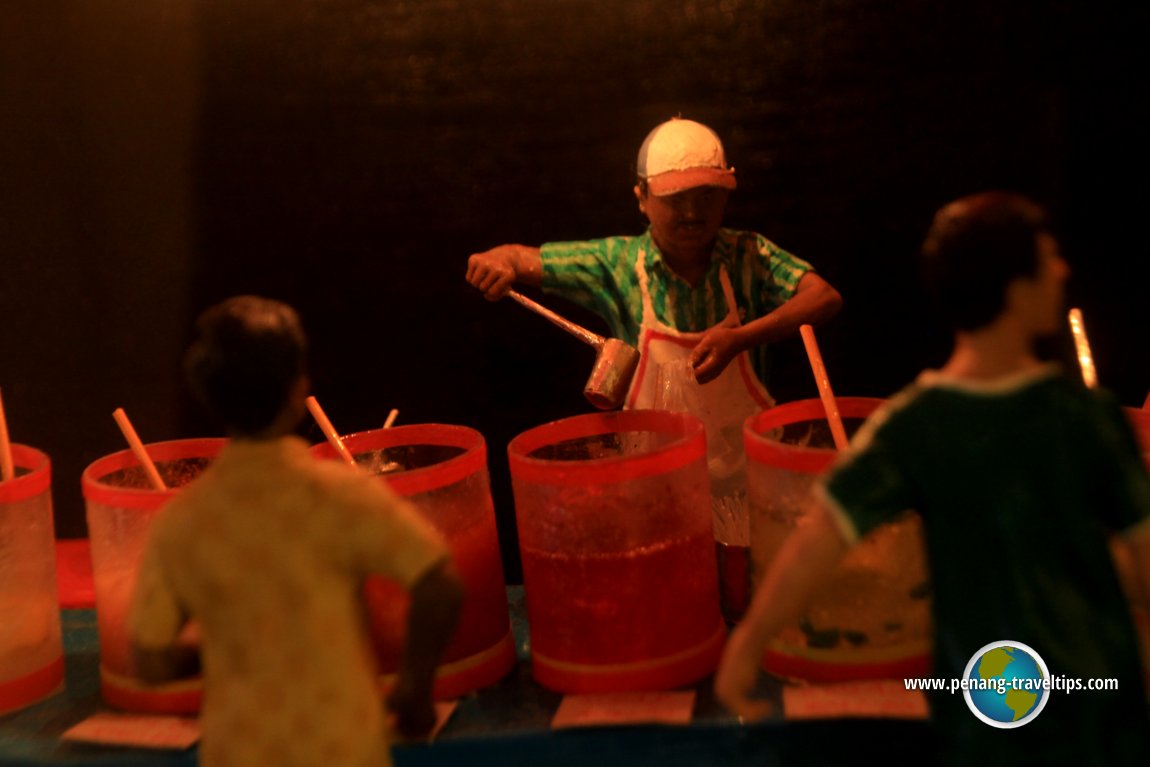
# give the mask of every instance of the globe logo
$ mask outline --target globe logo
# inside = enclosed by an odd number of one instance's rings
[[[1042,657],[1028,645],[1012,641],[1001,641],[986,645],[973,655],[964,671],[963,692],[967,705],[975,716],[990,726],[1005,729],[1020,727],[1037,717],[1050,697],[1051,683],[1049,671]]]

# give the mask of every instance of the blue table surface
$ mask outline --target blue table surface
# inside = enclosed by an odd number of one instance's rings
[[[397,767],[436,767],[440,765],[545,765],[551,767],[570,765],[657,765],[661,767],[716,765],[821,765],[841,762],[868,763],[868,748],[875,761],[929,763],[931,741],[929,729],[925,722],[857,719],[786,723],[780,717],[752,726],[742,725],[714,701],[709,678],[695,685],[696,701],[690,726],[619,726],[550,730],[550,722],[563,696],[535,684],[530,673],[529,644],[522,586],[507,589],[518,658],[515,669],[499,683],[461,698],[453,715],[433,744],[395,746],[392,754]],[[66,690],[45,701],[0,718],[0,767],[43,767],[47,765],[190,767],[197,763],[197,749],[170,751],[106,747],[60,741],[62,732],[95,713],[110,710],[99,696],[97,616],[91,608],[62,610],[66,659]],[[781,683],[764,677],[759,692],[781,709]]]

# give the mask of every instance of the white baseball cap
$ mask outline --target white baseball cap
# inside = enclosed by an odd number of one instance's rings
[[[731,189],[737,188],[734,168],[727,167],[722,143],[716,134],[705,125],[688,119],[674,118],[659,125],[648,134],[639,150],[636,175],[647,181],[649,193],[658,196],[670,195],[683,190],[700,186],[715,186]]]

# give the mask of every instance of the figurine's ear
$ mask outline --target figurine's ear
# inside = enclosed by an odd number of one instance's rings
[[[641,187],[637,184],[633,189],[633,192],[638,202],[639,209],[645,216],[645,196]]]
[[[311,387],[311,381],[309,376],[303,372],[290,387],[287,400],[288,406],[299,409],[301,413],[306,409],[305,402]]]

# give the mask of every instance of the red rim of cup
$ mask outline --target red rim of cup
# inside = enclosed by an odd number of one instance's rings
[[[705,457],[705,431],[701,420],[689,414],[650,410],[629,410],[580,415],[540,425],[518,435],[507,445],[512,474],[522,481],[569,485],[602,484],[629,481],[668,473]],[[544,446],[587,437],[626,432],[671,433],[678,438],[645,454],[582,460],[561,460],[532,458],[530,454]]]
[[[178,493],[181,488],[170,488],[162,491],[149,487],[131,488],[104,484],[103,479],[116,471],[141,466],[131,449],[125,449],[98,459],[89,465],[84,471],[81,478],[83,495],[86,500],[112,507],[145,510],[154,510]],[[157,463],[192,458],[214,458],[228,441],[226,438],[195,438],[146,444],[145,448],[152,461]]]
[[[744,442],[748,459],[761,463],[799,472],[818,473],[826,469],[835,459],[837,451],[832,448],[814,448],[786,444],[765,436],[766,431],[790,424],[827,419],[821,399],[807,399],[780,405],[748,418],[744,425]],[[836,400],[842,418],[866,418],[886,401],[881,399],[861,397],[843,397]]]
[[[462,448],[463,453],[432,465],[383,475],[389,486],[400,495],[409,496],[454,484],[486,468],[486,446],[482,434],[468,427],[442,424],[416,424],[349,434],[341,438],[344,445],[353,455],[370,451],[402,446],[429,445]],[[335,449],[327,442],[312,445],[312,454],[323,459],[337,459]]]
[[[29,473],[21,475],[0,483],[0,503],[13,503],[33,497],[47,490],[51,483],[50,461],[47,455],[40,450],[21,444],[10,444],[14,466],[20,468],[28,469]]]

